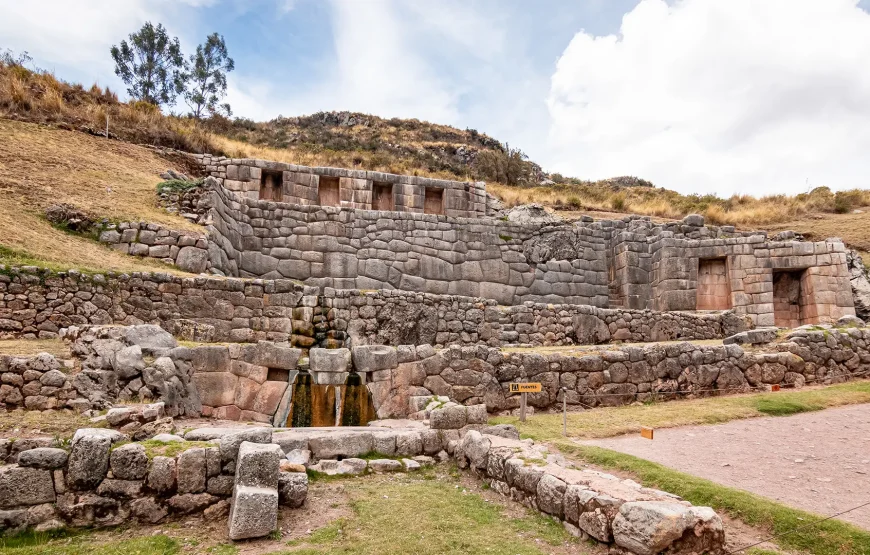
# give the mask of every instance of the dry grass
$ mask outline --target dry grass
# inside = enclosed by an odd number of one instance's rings
[[[543,187],[520,188],[488,183],[488,191],[498,197],[509,207],[534,202],[540,203],[571,215],[590,214],[599,218],[622,214],[639,214],[667,220],[679,219],[690,213],[699,213],[705,216],[709,224],[733,225],[743,228],[778,224],[782,227],[803,219],[807,220],[823,214],[822,218],[852,216],[862,216],[862,214],[837,214],[870,206],[870,191],[856,190],[833,193],[823,186],[809,193],[794,196],[776,195],[758,198],[745,195],[737,195],[724,199],[711,195],[684,195],[664,189],[651,187],[628,187],[578,181],[570,184],[559,184]]]
[[[43,71],[34,71],[20,65],[0,63],[0,117],[10,118],[39,123],[53,123],[66,127],[100,134],[104,132],[108,120],[110,134],[126,141],[162,146],[197,152],[215,151],[215,146],[208,142],[208,134],[192,119],[164,116],[155,106],[140,102],[121,103],[114,92],[94,85],[88,89],[79,84],[70,84],[56,78],[53,74]]]
[[[78,428],[98,428],[106,426],[104,422],[92,423],[89,418],[69,410],[37,411],[13,410],[15,411],[0,412],[0,436],[19,438],[42,436],[55,436],[62,439],[70,439]]]
[[[13,340],[0,340],[0,355],[31,356],[46,352],[60,358],[67,358],[71,356],[69,344],[60,339],[36,339],[32,340],[22,339],[15,339]]]
[[[53,227],[41,216],[46,206],[60,202],[72,204],[95,215],[120,220],[145,221],[160,223],[175,229],[199,229],[183,218],[168,214],[156,204],[155,186],[160,180],[157,174],[171,165],[147,148],[113,140],[26,123],[0,119],[0,248],[0,260],[9,263],[38,263],[52,267],[74,267],[87,270],[145,271],[168,270],[167,266],[159,262],[131,257],[121,254],[85,238],[68,234]]]

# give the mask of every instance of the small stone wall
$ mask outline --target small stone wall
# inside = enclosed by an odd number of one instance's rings
[[[279,472],[278,446],[257,446],[272,442],[272,430],[260,428],[228,434],[209,446],[191,446],[175,456],[151,456],[142,444],[124,442],[127,438],[117,431],[102,429],[79,429],[67,450],[54,447],[38,447],[18,453],[15,463],[0,466],[0,532],[17,532],[30,528],[42,531],[66,527],[114,526],[131,521],[152,525],[182,515],[201,513],[208,519],[230,518],[230,539],[263,536],[275,529],[278,506],[300,507],[307,497],[308,481],[304,472]],[[250,482],[256,482],[258,503],[246,498]],[[252,503],[259,512],[250,515]]]
[[[6,355],[0,355],[0,407],[23,408],[30,410],[47,410],[65,408],[72,408],[81,411],[90,408],[89,403],[79,399],[79,394],[73,385],[67,372],[71,370],[50,354],[43,353],[33,357],[17,357]]]
[[[561,403],[564,396],[568,404],[582,407],[613,406],[654,399],[670,400],[692,395],[702,396],[743,392],[772,385],[800,387],[806,384],[830,384],[870,376],[870,328],[849,328],[820,330],[795,330],[781,343],[771,345],[768,352],[757,350],[748,351],[734,344],[717,346],[682,343],[636,347],[617,347],[590,354],[537,353],[532,351],[505,352],[499,349],[484,347],[448,347],[422,362],[412,364],[406,371],[413,385],[465,404],[485,403],[490,413],[519,407],[519,395],[509,395],[508,383],[524,380],[543,383],[543,392],[528,394],[528,404],[545,409]]]
[[[202,273],[209,270],[208,241],[205,235],[192,232],[171,230],[157,224],[142,222],[122,222],[117,224],[109,224],[99,236],[100,242],[110,245],[112,249],[134,256],[156,258],[192,273]]]
[[[547,457],[547,450],[526,442],[490,435],[470,430],[458,441],[454,441],[451,450],[461,468],[469,468],[486,482],[494,491],[563,522],[566,529],[575,536],[615,546],[640,555],[668,554],[725,553],[725,532],[721,518],[709,507],[696,507],[676,496],[663,491],[647,488],[631,480],[621,480],[615,476],[587,469],[581,470],[551,462],[541,463]]]

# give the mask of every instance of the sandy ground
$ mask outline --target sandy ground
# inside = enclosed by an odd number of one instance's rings
[[[653,442],[637,435],[582,442],[619,451],[659,463],[725,485],[749,491],[801,509],[828,516],[870,501],[870,403],[784,417],[759,418],[735,421],[721,425],[697,426],[656,430]],[[842,519],[870,530],[870,506],[842,515]]]

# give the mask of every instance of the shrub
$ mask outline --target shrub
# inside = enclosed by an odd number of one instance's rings
[[[610,201],[612,209],[616,211],[622,211],[626,209],[626,198],[624,194],[620,193],[613,196]]]

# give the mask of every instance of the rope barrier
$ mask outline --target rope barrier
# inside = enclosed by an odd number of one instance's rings
[[[725,555],[732,555],[762,544],[805,529],[814,527],[825,521],[838,517],[866,506],[870,506],[870,502],[867,502],[852,508],[835,514],[821,519],[817,521],[803,525],[782,533],[773,535],[765,539],[729,552]]]

